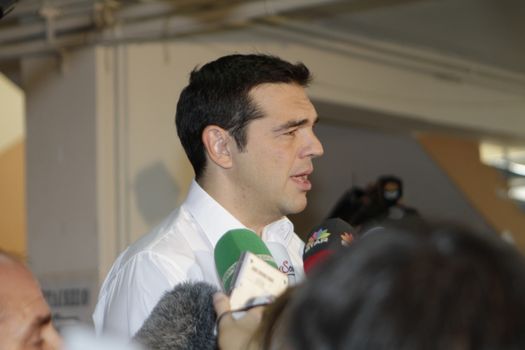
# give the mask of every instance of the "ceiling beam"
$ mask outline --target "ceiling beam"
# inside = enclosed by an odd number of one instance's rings
[[[86,11],[83,16],[76,15],[71,17],[64,16],[58,8],[56,16],[45,21],[29,24],[19,24],[0,29],[0,60],[12,59],[26,55],[54,53],[78,46],[101,43],[111,43],[162,39],[190,34],[217,30],[249,24],[252,20],[335,3],[342,0],[285,0],[275,1],[260,0],[212,7],[208,10],[202,10],[182,15],[174,13],[175,9],[173,2],[159,2],[143,4],[135,3],[120,7],[97,7],[94,11]],[[24,13],[32,11],[27,8]]]

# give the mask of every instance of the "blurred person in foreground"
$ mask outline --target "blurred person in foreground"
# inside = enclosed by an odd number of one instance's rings
[[[349,248],[340,250],[324,263],[305,283],[289,293],[286,301],[266,310],[261,325],[246,329],[247,324],[228,315],[229,306],[227,296],[215,295],[215,307],[219,315],[225,313],[219,324],[219,345],[222,350],[247,349],[368,349],[434,349],[444,350],[525,349],[525,262],[523,256],[511,245],[494,237],[482,236],[457,227],[436,227],[416,232],[404,230],[382,229],[366,235]]]
[[[52,350],[61,348],[61,339],[52,323],[50,309],[43,296],[38,282],[26,266],[16,257],[0,250],[0,350]]]

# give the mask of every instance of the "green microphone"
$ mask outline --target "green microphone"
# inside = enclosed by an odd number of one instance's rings
[[[243,260],[244,255],[248,252],[252,253],[269,264],[277,270],[277,266],[270,252],[264,243],[253,231],[246,229],[234,229],[226,232],[218,241],[214,250],[214,258],[217,271],[225,292],[230,293],[233,286],[233,282],[240,266],[239,262]]]

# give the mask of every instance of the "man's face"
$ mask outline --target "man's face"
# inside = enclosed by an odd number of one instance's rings
[[[317,119],[317,114],[304,89],[300,85],[280,83],[282,84],[263,84],[256,87],[250,92],[251,98],[263,112],[264,117],[251,121],[247,127],[247,145],[242,152],[236,151],[234,155],[234,168],[236,184],[241,194],[239,200],[246,204],[248,208],[273,219],[286,215],[301,212],[307,204],[306,194],[312,188],[308,177],[313,172],[312,158],[322,155],[323,151],[322,145],[315,135],[313,129]]]
[[[51,315],[50,310],[41,292],[39,285],[28,270],[20,264],[0,261],[0,349],[25,350],[41,350],[60,349],[61,341],[51,322]]]

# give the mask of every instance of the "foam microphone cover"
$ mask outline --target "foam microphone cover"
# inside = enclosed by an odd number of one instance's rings
[[[238,263],[241,256],[244,252],[248,251],[254,254],[272,266],[277,269],[278,267],[266,245],[253,231],[246,229],[233,229],[225,233],[218,241],[214,250],[214,256],[217,273],[222,283],[225,292],[228,293],[231,291],[233,277]]]
[[[311,270],[340,248],[351,244],[355,238],[354,230],[352,226],[345,221],[339,218],[330,218],[325,221],[311,230],[304,248],[303,259],[304,270],[306,274],[309,274]]]
[[[152,350],[205,349],[217,350],[217,341],[214,333],[216,316],[213,304],[213,295],[217,290],[214,286],[201,282],[186,282],[176,285],[172,290],[165,293],[134,337],[134,340]]]

